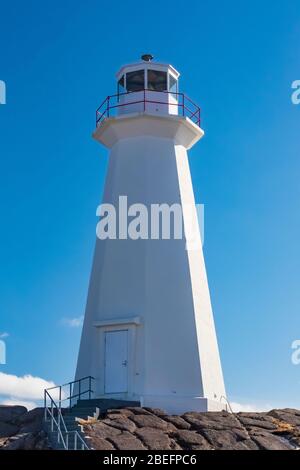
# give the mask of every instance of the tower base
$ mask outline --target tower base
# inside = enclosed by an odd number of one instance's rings
[[[141,406],[144,407],[159,408],[165,411],[169,414],[182,414],[191,411],[202,412],[215,411],[228,411],[228,408],[226,404],[219,401],[209,399],[202,397],[188,397],[190,396],[177,397],[173,395],[167,396],[144,395],[140,397]]]

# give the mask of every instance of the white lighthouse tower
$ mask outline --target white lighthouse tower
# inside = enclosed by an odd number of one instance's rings
[[[204,134],[200,126],[200,109],[178,90],[179,73],[170,65],[152,62],[152,56],[144,55],[141,62],[123,66],[117,74],[117,94],[106,99],[97,111],[97,127],[92,137],[109,149],[109,163],[102,203],[114,205],[118,214],[121,196],[125,196],[128,207],[143,203],[148,209],[152,204],[168,206],[181,204],[185,233],[193,226],[197,227],[195,238],[199,242],[189,247],[184,236],[178,239],[160,236],[132,239],[122,230],[115,238],[97,239],[76,373],[76,379],[90,375],[95,377],[95,397],[139,400],[142,406],[159,407],[171,413],[179,413],[191,410],[202,411],[217,411],[225,408],[224,401],[225,391],[198,224],[187,152]]]

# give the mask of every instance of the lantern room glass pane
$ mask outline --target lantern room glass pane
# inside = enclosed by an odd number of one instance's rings
[[[118,94],[123,93],[125,92],[124,79],[124,75],[123,75],[118,82]]]
[[[153,70],[148,70],[148,83],[147,87],[149,90],[158,91],[167,91],[167,73],[165,72]]]
[[[134,92],[144,90],[144,70],[137,70],[139,71],[128,72],[126,75],[126,86],[127,92]]]

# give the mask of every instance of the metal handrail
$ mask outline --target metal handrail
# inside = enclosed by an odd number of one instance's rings
[[[54,424],[55,424],[57,431],[57,439],[58,443],[59,443],[61,439],[64,449],[68,449],[68,438],[65,440],[63,436],[62,430],[62,426],[65,433],[68,434],[68,431],[60,409],[46,389],[45,391],[45,403],[46,401],[46,396],[50,399],[51,406],[49,409],[46,405],[45,408],[45,421],[47,421],[47,414],[50,414],[51,428],[52,433],[54,430]],[[56,421],[55,416],[54,408],[55,408],[58,418]]]
[[[105,99],[97,109],[96,112],[96,127],[98,127],[105,119],[110,117],[110,111],[126,106],[128,107],[135,104],[143,104],[143,110],[146,111],[146,103],[154,104],[158,104],[170,106],[177,106],[180,111],[181,109],[182,116],[185,116],[192,120],[196,125],[200,126],[200,107],[195,104],[192,100],[183,93],[166,91],[159,91],[148,89],[143,89],[135,92],[126,92],[108,96]],[[151,99],[146,96],[146,92],[164,94],[176,96],[177,102],[173,103],[166,101]],[[120,103],[119,100],[120,96],[131,95],[134,93],[143,93],[142,99],[138,99],[124,103]],[[111,104],[113,99],[117,98],[117,104]],[[190,105],[195,108],[190,110]]]
[[[91,384],[95,377],[88,376],[59,386],[54,386],[44,390],[44,419],[47,423],[49,414],[50,419],[52,433],[55,427],[57,434],[57,441],[58,443],[62,442],[63,447],[66,451],[70,449],[69,437],[72,433],[74,436],[74,450],[77,450],[78,446],[78,439],[80,444],[81,450],[89,450],[88,446],[80,434],[77,430],[68,430],[61,411],[63,402],[69,399],[69,408],[71,408],[73,398],[79,398],[87,393],[89,394],[89,400],[93,392]],[[66,398],[62,398],[62,388],[68,386],[71,394]],[[89,389],[82,391],[81,388],[81,382],[87,379],[89,380]],[[58,389],[58,405],[49,392],[50,390],[53,394],[54,389]],[[72,394],[72,387],[78,383],[80,393]],[[47,406],[47,400],[50,400],[50,407]]]
[[[90,376],[85,376],[85,377],[63,384],[56,386],[51,387],[46,389],[47,391],[52,390],[57,388],[61,388],[67,386],[75,384],[84,380],[89,379],[94,380],[94,377]]]
[[[235,414],[233,410],[232,409],[231,405],[227,397],[223,395],[220,398],[220,402],[221,402],[223,398],[225,400],[230,412],[233,414]]]

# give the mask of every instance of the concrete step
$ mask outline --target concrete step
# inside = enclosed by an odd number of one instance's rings
[[[140,402],[136,401],[119,400],[115,399],[93,399],[89,400],[79,400],[76,405],[71,409],[73,409],[77,407],[95,406],[101,409],[102,410],[106,410],[112,408],[117,408],[134,406],[140,406]]]
[[[97,405],[82,406],[78,405],[78,406],[72,408],[69,412],[70,413],[65,414],[64,416],[72,415],[76,412],[87,413],[91,412],[92,410],[96,410]]]
[[[130,400],[115,398],[95,398],[91,399],[81,399],[76,402],[79,403],[91,403],[104,402],[102,403],[111,402],[121,402],[125,404],[132,404],[132,403],[136,404],[140,404],[139,402],[134,400]]]
[[[69,426],[67,429],[72,432],[73,431],[78,431],[80,434],[81,430],[79,426]],[[51,434],[53,432],[56,436],[57,434],[57,432],[55,431],[51,431],[51,428],[47,429],[46,428],[47,435]],[[65,432],[63,432],[63,435],[65,435]]]
[[[61,449],[61,450],[65,449],[61,439],[59,443],[57,440],[57,432],[48,432],[48,437],[53,447],[57,450]],[[75,433],[70,433],[68,439],[68,445],[69,449],[74,449],[75,445]],[[82,443],[79,437],[77,435],[77,447],[80,448],[82,447]],[[63,436],[66,443],[66,436],[64,432]],[[84,436],[80,433],[79,434],[84,440]]]
[[[96,407],[94,408],[92,408],[85,411],[79,409],[77,410],[71,411],[73,412],[63,418],[65,419],[64,420],[71,418],[80,417],[85,418],[88,416],[93,416],[96,411]]]

